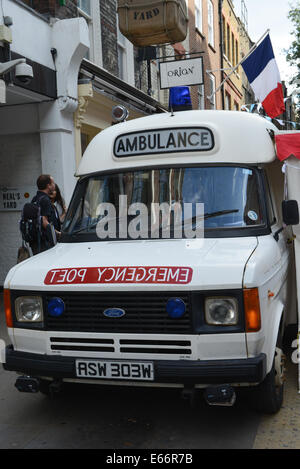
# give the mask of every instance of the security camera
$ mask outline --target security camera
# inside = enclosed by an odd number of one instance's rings
[[[31,66],[26,63],[19,63],[15,68],[15,78],[23,84],[29,84],[33,77],[33,70]]]

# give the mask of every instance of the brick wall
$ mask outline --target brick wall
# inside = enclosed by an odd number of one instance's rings
[[[202,9],[203,24],[201,33],[195,26],[195,4],[194,0],[189,0],[188,4],[189,8],[189,26],[190,48],[190,52],[196,52],[201,51],[203,59],[204,89],[205,109],[210,109],[211,105],[207,97],[210,90],[210,84],[207,71],[212,70],[212,73],[215,78],[216,89],[218,87],[221,81],[221,72],[219,71],[215,72],[215,70],[220,70],[220,44],[219,21],[218,0],[212,0],[214,11],[214,48],[209,44],[208,37],[208,11],[207,2],[202,2]],[[199,100],[198,95],[198,86],[191,86],[191,94],[193,109],[198,109]],[[216,103],[216,109],[222,109],[221,94],[219,90],[215,97]],[[197,57],[195,55],[191,57]]]
[[[117,20],[116,16],[117,4],[116,0],[100,0],[101,24],[102,45],[103,67],[108,71],[118,77],[118,60],[117,37]]]

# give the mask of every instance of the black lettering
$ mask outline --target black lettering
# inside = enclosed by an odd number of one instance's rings
[[[165,146],[161,145],[160,140],[160,134],[158,134],[158,149],[165,149]]]
[[[152,135],[150,135],[152,134],[148,135],[148,145],[149,149],[155,149],[156,147],[156,139],[157,141],[156,136],[157,138],[156,134]]]
[[[196,135],[198,138],[198,134],[196,132],[192,132],[188,137],[188,141],[191,146],[197,146],[199,143],[199,141],[198,141],[194,143],[192,142],[191,137]]]
[[[131,143],[129,138],[126,139],[126,149],[127,153],[129,151],[133,152],[131,151],[136,151],[137,149],[137,137],[135,137]]]
[[[122,139],[120,139],[118,145],[117,149],[117,153],[121,152],[119,151],[125,152],[125,147],[123,142]]]
[[[118,363],[112,363],[111,366],[111,375],[114,377],[119,377],[120,375],[120,367]]]
[[[87,371],[87,363],[85,362],[80,362],[78,365],[78,370],[77,368],[78,375],[82,375],[86,376],[88,374]]]
[[[100,376],[104,376],[105,378],[106,374],[106,364],[104,364],[98,363],[98,375]]]
[[[210,142],[209,141],[209,134],[206,132],[202,132],[201,135],[201,145],[204,146],[209,146]]]
[[[139,149],[141,150],[145,150],[147,145],[146,144],[146,137],[143,135],[144,136],[140,136],[139,139]]]
[[[88,372],[89,376],[96,376],[97,374],[97,368],[96,363],[89,363],[88,366]]]
[[[141,376],[141,372],[139,364],[133,364],[132,367],[132,377],[135,378],[140,378]]]
[[[186,138],[187,136],[185,131],[183,134],[180,132],[178,132],[178,146],[179,148],[182,144],[185,148],[186,146]]]
[[[158,8],[154,8],[153,11],[154,16],[157,16],[160,12]]]
[[[127,364],[122,364],[121,368],[122,372],[122,376],[125,377],[130,377],[130,366]]]
[[[168,149],[170,145],[171,147],[171,145],[176,148],[176,144],[175,139],[173,133],[170,133],[169,136],[168,141],[166,146]]]
[[[152,19],[152,15],[151,11],[147,11],[149,12],[146,12],[146,15],[147,19]]]
[[[150,378],[151,376],[151,374],[150,365],[146,365],[142,364],[142,372],[143,378]]]
[[[140,16],[140,19],[145,20],[145,16],[143,12],[142,12]]]

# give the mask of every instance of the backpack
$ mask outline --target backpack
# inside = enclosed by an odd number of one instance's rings
[[[36,202],[27,203],[24,205],[20,222],[20,230],[22,235],[22,239],[26,242],[30,244],[36,242],[40,242],[42,234],[42,223],[41,208],[37,200]]]

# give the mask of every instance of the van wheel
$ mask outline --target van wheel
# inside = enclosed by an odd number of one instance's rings
[[[273,365],[271,370],[262,383],[250,390],[251,406],[257,411],[269,414],[277,413],[280,409],[283,402],[284,380],[284,363],[285,357],[280,347],[276,347]]]

